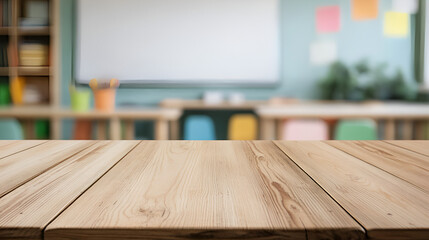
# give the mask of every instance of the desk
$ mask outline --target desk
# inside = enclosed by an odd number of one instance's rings
[[[426,239],[429,234],[429,166],[428,155],[429,141],[410,142],[404,141],[295,142],[281,141],[56,141],[32,142],[0,141],[0,238],[33,239],[242,239],[384,239]],[[14,145],[18,152],[2,154],[9,145]]]
[[[110,125],[110,139],[115,140],[119,140],[121,137],[121,132],[120,121],[124,120],[126,124],[125,126],[126,136],[127,139],[133,139],[134,125],[134,120],[151,120],[155,121],[155,140],[165,140],[169,139],[169,121],[177,121],[180,117],[183,111],[176,109],[150,108],[144,109],[120,109],[113,112],[102,112],[93,110],[86,112],[76,112],[71,110],[65,109],[47,107],[33,106],[35,107],[26,106],[24,107],[12,107],[0,108],[0,117],[4,117],[24,119],[27,132],[31,132],[34,131],[33,126],[32,127],[34,119],[47,119],[51,120],[52,135],[54,139],[60,139],[61,126],[60,121],[67,118],[76,119],[98,120],[98,128],[99,138],[106,139],[105,132],[107,121]]]
[[[268,140],[276,138],[276,124],[285,119],[298,118],[340,119],[355,118],[368,118],[376,120],[386,120],[385,139],[390,140],[395,139],[395,120],[403,120],[405,123],[404,128],[404,132],[411,132],[410,127],[413,120],[429,120],[429,104],[399,103],[337,103],[333,102],[331,103],[303,102],[305,103],[278,105],[265,105],[257,107],[256,112],[261,119],[261,135],[262,139]]]

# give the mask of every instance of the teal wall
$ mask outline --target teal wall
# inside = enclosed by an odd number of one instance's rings
[[[412,41],[411,37],[405,38],[383,38],[383,13],[390,8],[391,0],[380,0],[380,9],[378,19],[358,22],[352,20],[350,16],[351,6],[349,0],[282,0],[281,10],[282,14],[281,24],[282,34],[282,76],[278,86],[270,88],[225,88],[219,89],[227,93],[233,91],[240,91],[249,99],[266,99],[273,96],[282,96],[294,98],[314,99],[318,97],[316,82],[326,71],[327,67],[314,66],[309,63],[309,46],[311,42],[320,39],[332,39],[338,42],[339,59],[349,64],[354,63],[364,58],[368,58],[372,64],[387,62],[392,70],[400,67],[408,81],[413,81],[413,62]],[[165,98],[176,98],[193,99],[200,98],[205,90],[216,90],[213,88],[131,88],[118,90],[117,103],[155,104]],[[73,0],[61,0],[61,16],[62,70],[61,74],[62,80],[62,105],[69,106],[68,86],[72,75],[72,60],[71,56],[73,36]],[[315,11],[318,6],[331,5],[340,5],[341,13],[341,32],[328,34],[317,34],[315,28]]]

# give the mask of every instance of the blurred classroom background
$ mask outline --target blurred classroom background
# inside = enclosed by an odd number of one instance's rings
[[[0,0],[0,139],[117,139],[252,140],[257,139],[316,140],[429,139],[429,44],[429,19],[426,15],[429,5],[424,0],[149,0]]]

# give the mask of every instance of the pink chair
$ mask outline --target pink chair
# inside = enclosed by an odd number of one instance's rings
[[[282,140],[329,140],[329,129],[327,125],[324,121],[320,120],[287,120],[283,123],[282,136],[281,136]]]

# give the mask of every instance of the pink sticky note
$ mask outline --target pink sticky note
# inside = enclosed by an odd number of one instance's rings
[[[324,7],[319,7],[316,11],[316,20],[317,32],[321,33],[338,32],[340,29],[340,10],[339,6],[328,6]]]

